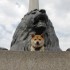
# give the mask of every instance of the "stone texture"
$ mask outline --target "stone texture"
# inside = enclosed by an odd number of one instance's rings
[[[8,50],[8,49],[1,47],[0,46],[0,50]]]
[[[65,51],[70,51],[70,48],[69,48]]]
[[[0,51],[0,70],[70,70],[70,53],[68,52],[54,52],[56,53],[52,52],[19,52],[5,51]]]
[[[10,50],[19,51],[29,51],[31,46],[30,42],[31,40],[31,34],[44,34],[45,40],[45,50],[52,51],[61,51],[61,50],[59,46],[59,41],[55,33],[54,28],[51,21],[49,19],[47,15],[45,10],[41,9],[42,10],[38,10],[36,9],[32,11],[27,13],[22,19],[17,28],[15,32],[13,37],[13,41],[12,41]]]

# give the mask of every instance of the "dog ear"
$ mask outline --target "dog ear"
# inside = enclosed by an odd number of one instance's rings
[[[44,36],[45,35],[41,34],[41,37],[44,38]]]
[[[32,34],[31,34],[32,38],[36,35]]]

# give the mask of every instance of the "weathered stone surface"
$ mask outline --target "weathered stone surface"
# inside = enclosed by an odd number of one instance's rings
[[[68,52],[55,52],[57,53],[51,52],[18,52],[4,51],[0,51],[0,70],[70,70],[70,53]]]
[[[65,51],[70,51],[70,48],[69,48]]]
[[[1,47],[0,46],[0,50],[8,50],[8,49]]]
[[[9,50],[20,51],[26,51],[30,50],[31,44],[30,46],[31,36],[32,32],[34,34],[44,34],[45,40],[45,51],[47,49],[49,51],[61,51],[59,47],[59,42],[54,30],[54,28],[51,22],[46,14],[46,11],[44,10],[38,10],[36,9],[26,14],[22,19],[16,30],[14,34],[12,43],[11,44],[11,49]]]

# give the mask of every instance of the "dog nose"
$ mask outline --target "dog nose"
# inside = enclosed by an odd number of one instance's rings
[[[38,45],[39,45],[39,42],[35,43]]]

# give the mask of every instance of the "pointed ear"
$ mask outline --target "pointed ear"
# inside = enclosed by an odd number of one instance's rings
[[[31,34],[32,39],[35,35],[33,34]]]
[[[41,34],[41,37],[44,38],[44,36],[45,35]]]

